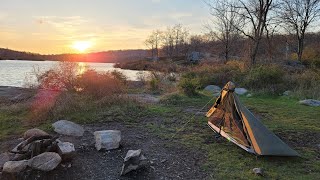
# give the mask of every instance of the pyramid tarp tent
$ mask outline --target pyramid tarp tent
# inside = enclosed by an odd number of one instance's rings
[[[207,112],[208,122],[209,127],[243,149],[251,153],[258,155],[283,156],[299,156],[297,152],[291,148],[278,137],[273,133],[266,128],[240,101],[236,94],[234,93],[235,87],[234,83],[228,82],[223,89],[220,95],[211,109]]]

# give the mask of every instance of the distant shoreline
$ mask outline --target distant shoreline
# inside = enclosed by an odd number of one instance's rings
[[[23,60],[11,59],[0,59],[0,61],[37,61],[41,62],[45,61],[60,62],[77,62],[81,63],[79,62],[84,63],[105,63],[116,64],[116,62],[109,62],[93,61],[67,61],[51,60],[35,60],[27,59]]]

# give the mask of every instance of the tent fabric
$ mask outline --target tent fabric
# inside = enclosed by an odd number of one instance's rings
[[[220,95],[211,109],[207,113],[208,120],[208,124],[213,130],[222,135],[245,150],[252,153],[259,155],[282,156],[299,156],[297,152],[292,149],[273,133],[266,128],[240,101],[236,94],[234,92],[235,86],[233,82],[228,82],[223,89]]]

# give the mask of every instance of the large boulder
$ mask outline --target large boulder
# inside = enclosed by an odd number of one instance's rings
[[[204,90],[209,92],[213,94],[215,96],[219,96],[222,89],[218,86],[214,85],[209,85],[205,87]]]
[[[320,101],[319,100],[309,99],[305,99],[307,100],[302,100],[298,102],[303,105],[318,107],[319,105],[320,107]]]
[[[75,155],[75,148],[73,144],[69,142],[58,142],[57,147],[58,145],[58,152],[60,156],[61,156],[63,161],[67,161],[72,159]]]
[[[142,153],[141,149],[137,149],[139,150],[129,150],[127,153],[125,159],[124,157],[124,162],[122,168],[121,175],[124,175],[134,170],[136,170],[144,166],[148,163],[146,158],[145,157]]]
[[[35,128],[27,130],[24,134],[23,137],[25,140],[33,136],[37,137],[44,136],[49,136],[49,134],[42,130]]]
[[[3,172],[10,173],[17,173],[21,172],[26,169],[29,163],[29,161],[27,160],[24,160],[20,161],[8,161],[4,164],[3,168]]]
[[[71,136],[83,136],[84,130],[85,129],[81,126],[73,122],[65,120],[60,120],[52,124],[53,128],[54,126],[54,131],[58,133],[59,134]]]
[[[119,147],[121,139],[121,131],[115,130],[106,130],[102,131],[98,131],[94,132],[95,140],[95,146],[98,151],[102,149],[109,150],[113,149],[117,149]]]
[[[46,152],[34,157],[30,160],[30,162],[29,166],[34,169],[44,171],[50,171],[54,169],[59,165],[62,160],[58,153],[52,152]]]
[[[243,88],[235,88],[235,93],[239,95],[243,95],[247,93],[249,91],[247,89]]]

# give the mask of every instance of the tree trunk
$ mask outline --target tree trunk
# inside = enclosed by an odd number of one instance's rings
[[[258,51],[260,40],[255,40],[257,41],[253,41],[253,49],[251,49],[250,56],[250,66],[252,66],[256,64],[256,58]]]
[[[151,50],[152,54],[152,58],[154,58],[154,49],[153,44]]]
[[[229,58],[229,44],[230,43],[226,42],[225,47],[225,60],[224,64],[226,64],[228,62]]]
[[[301,37],[302,38],[298,38],[298,53],[297,51],[298,61],[302,62],[300,61],[302,61],[303,48],[304,48],[303,38]]]

